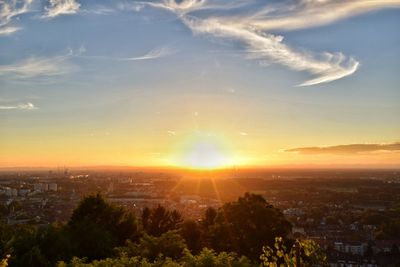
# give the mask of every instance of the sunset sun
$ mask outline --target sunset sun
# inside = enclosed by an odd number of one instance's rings
[[[231,150],[225,141],[210,135],[196,135],[190,137],[179,146],[173,158],[171,163],[176,166],[185,168],[205,170],[225,168],[234,165],[236,161]]]

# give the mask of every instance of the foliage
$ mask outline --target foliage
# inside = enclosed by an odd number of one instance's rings
[[[239,257],[237,254],[233,253],[222,252],[218,254],[214,251],[210,249],[204,248],[199,254],[194,256],[188,253],[183,257],[181,266],[188,267],[223,267],[227,266],[234,267],[247,267],[254,266],[249,259],[244,256]]]
[[[50,266],[50,264],[43,254],[38,242],[39,238],[38,231],[34,227],[30,226],[23,227],[19,227],[18,230],[9,241],[6,247],[7,251],[11,252],[11,256],[9,262],[11,266]]]
[[[49,262],[53,266],[57,261],[70,259],[74,254],[73,245],[69,235],[68,229],[64,225],[58,224],[53,224],[45,228],[38,229],[37,234],[37,242],[42,254]]]
[[[212,207],[208,207],[205,212],[200,222],[200,224],[202,232],[202,245],[206,247],[212,247],[212,235],[211,235],[213,227],[216,218],[218,213],[216,209]]]
[[[211,226],[215,223],[215,219],[217,216],[217,211],[216,209],[212,207],[208,207],[205,212],[201,222],[201,224],[204,229],[208,230],[210,226]]]
[[[0,255],[2,255],[6,254],[7,250],[8,243],[16,233],[16,229],[8,225],[1,223],[0,224]]]
[[[246,193],[244,197],[240,197],[238,201],[224,204],[218,211],[217,215],[214,221],[214,225],[210,226],[210,237],[211,247],[219,251],[235,252],[241,255],[244,255],[254,260],[257,260],[264,245],[273,245],[275,236],[281,236],[285,237],[290,233],[291,225],[284,217],[281,211],[268,204],[262,196],[253,194]]]
[[[85,259],[74,258],[70,263],[59,262],[58,267],[107,267],[111,266],[118,267],[181,267],[248,267],[255,266],[245,257],[238,257],[236,254],[223,252],[218,254],[212,250],[204,248],[198,255],[193,255],[186,249],[183,257],[178,260],[174,260],[170,258],[157,258],[153,261],[149,261],[148,259],[139,256],[129,257],[126,254],[122,255],[118,258],[109,258],[102,260],[96,260],[90,263],[86,263]]]
[[[114,247],[123,245],[127,239],[136,240],[139,236],[137,224],[135,218],[131,213],[127,213],[124,209],[106,202],[100,194],[86,196],[74,211],[68,224],[68,228],[75,248],[76,256],[85,257],[89,259],[100,259],[112,255]]]
[[[0,267],[7,267],[8,265],[8,261],[11,255],[9,254],[7,254],[0,262]]]
[[[318,266],[327,266],[327,260],[325,254],[321,250],[319,246],[314,241],[308,240],[301,241],[297,240],[294,245],[290,246],[286,245],[282,237],[275,237],[275,243],[272,249],[270,246],[263,247],[263,253],[260,257],[263,266],[270,267],[280,267],[311,266],[314,264],[318,264]]]
[[[179,235],[177,231],[169,231],[158,237],[150,236],[146,234],[140,239],[138,243],[133,243],[128,241],[127,246],[119,249],[120,253],[125,254],[129,256],[140,256],[149,260],[153,261],[157,259],[161,259],[170,258],[175,260],[181,258],[187,248],[183,238]]]
[[[54,266],[60,260],[59,266],[171,266],[192,267],[221,266],[246,267],[259,263],[263,246],[273,247],[275,235],[286,237],[292,227],[280,211],[267,203],[260,195],[246,194],[235,202],[227,203],[217,210],[212,208],[207,209],[200,222],[189,220],[183,222],[181,215],[178,211],[170,211],[161,206],[150,209],[144,209],[141,217],[142,228],[140,228],[133,214],[105,201],[101,194],[86,196],[74,211],[68,224],[55,224],[42,227],[0,225],[0,255],[12,254],[10,258],[3,261],[11,266],[32,266],[43,267]],[[263,262],[270,262],[276,250],[290,258],[294,252],[286,249],[292,247],[289,241],[279,243],[275,250],[264,247]],[[302,249],[302,261],[312,263],[315,257],[310,255],[317,251],[312,243],[304,243]],[[284,256],[275,259],[277,263],[285,261]]]
[[[142,213],[142,225],[144,230],[147,234],[155,236],[159,236],[168,231],[178,229],[183,220],[181,215],[178,211],[174,210],[169,212],[164,206],[159,205],[153,209],[145,208]]]
[[[200,226],[199,227],[198,223],[192,220],[187,220],[181,225],[180,234],[185,241],[188,247],[191,252],[196,254],[197,253],[201,250],[202,246],[202,235],[203,233]]]

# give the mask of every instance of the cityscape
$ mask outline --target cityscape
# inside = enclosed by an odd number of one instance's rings
[[[400,267],[400,0],[38,0],[0,0],[0,267]]]
[[[208,207],[218,208],[224,203],[233,200],[247,192],[261,195],[271,204],[280,209],[293,226],[291,234],[295,237],[315,240],[327,254],[330,266],[387,266],[398,263],[400,240],[400,172],[395,170],[294,170],[290,171],[280,170],[232,170],[202,173],[196,178],[178,172],[157,170],[144,172],[124,169],[104,171],[96,170],[69,170],[64,167],[56,170],[44,171],[2,172],[0,193],[3,221],[10,225],[26,224],[41,225],[67,221],[82,198],[86,195],[99,192],[110,202],[122,206],[131,211],[139,217],[146,207],[154,208],[158,205],[164,205],[167,209],[179,211],[185,219],[201,220],[203,214]]]

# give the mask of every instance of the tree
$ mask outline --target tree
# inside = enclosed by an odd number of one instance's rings
[[[181,215],[177,210],[169,211],[164,207],[159,205],[155,208],[151,209],[145,208],[142,213],[142,225],[147,234],[155,236],[159,236],[168,231],[178,229],[183,220]]]
[[[258,259],[263,246],[268,245],[273,246],[275,236],[281,236],[285,237],[291,232],[291,224],[286,220],[281,212],[266,202],[262,196],[253,194],[246,193],[244,197],[240,197],[238,201],[224,204],[218,211],[214,224],[210,228],[210,239],[212,247],[218,251],[222,251],[235,252],[241,255],[244,255],[254,260]]]
[[[211,239],[212,241],[211,230],[212,226],[215,224],[215,220],[217,216],[217,211],[216,209],[212,207],[208,207],[205,211],[204,215],[201,220],[200,222],[202,233],[202,245],[207,247],[211,247],[212,245]]]
[[[128,242],[127,247],[123,247],[119,249],[120,254],[131,256],[139,256],[147,259],[151,262],[153,262],[157,259],[161,259],[170,258],[176,260],[182,257],[187,247],[183,239],[177,231],[169,231],[164,233],[159,237],[151,236],[146,234],[140,239],[138,243]]]
[[[301,241],[297,240],[293,243],[280,237],[276,237],[274,246],[272,247],[269,246],[263,247],[263,253],[260,257],[262,262],[262,266],[271,267],[287,267],[310,266],[318,265],[319,266],[328,266],[326,255],[322,251],[318,245],[314,241],[308,240]]]
[[[47,266],[51,266],[51,264],[46,258],[43,254],[38,243],[38,232],[34,227],[30,226],[23,227],[19,227],[7,245],[7,249],[10,255],[9,262],[10,266]]]
[[[6,224],[4,224],[0,222],[0,255],[4,255],[8,253],[7,248],[9,242],[12,238],[15,233],[15,229],[14,229],[10,226]]]
[[[97,259],[104,258],[111,255],[114,247],[123,245],[127,239],[134,240],[138,239],[139,234],[136,220],[132,213],[128,213],[122,208],[106,202],[100,194],[86,196],[74,211],[68,223],[68,229],[71,235],[72,241],[75,246],[76,256],[88,257],[88,259]]]
[[[189,267],[223,267],[227,266],[234,267],[244,267],[259,266],[254,264],[252,264],[250,260],[243,256],[238,256],[237,254],[233,253],[222,252],[217,254],[216,252],[210,249],[204,248],[198,255],[194,256],[188,253],[181,259],[182,265],[180,266]]]
[[[201,224],[203,228],[207,229],[212,225],[215,223],[215,219],[217,215],[217,210],[215,209],[216,208],[208,207],[205,212],[203,217],[201,221]]]
[[[10,257],[10,256],[8,253],[0,262],[0,267],[7,267],[8,265],[8,261]]]
[[[63,260],[67,260],[71,259],[74,255],[73,246],[68,230],[64,225],[60,224],[53,224],[47,227],[43,227],[38,230],[37,237],[37,243],[43,256],[47,259],[53,267],[58,261]]]
[[[174,260],[170,258],[158,258],[153,261],[149,261],[148,259],[137,256],[131,257],[125,254],[117,258],[109,258],[101,260],[96,260],[87,264],[84,259],[75,258],[69,263],[61,262],[56,266],[61,267],[95,267],[116,266],[121,267],[125,266],[134,267],[252,267],[259,266],[251,263],[246,257],[242,256],[240,257],[234,253],[229,253],[223,252],[219,254],[212,250],[204,248],[199,255],[193,255],[187,250],[184,251],[184,255],[178,260]]]
[[[202,246],[202,232],[200,226],[195,221],[191,220],[186,220],[181,226],[180,233],[183,238],[185,241],[188,247],[192,253],[196,254],[201,250]]]

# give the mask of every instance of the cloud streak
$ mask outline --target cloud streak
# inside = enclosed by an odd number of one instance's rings
[[[27,103],[20,103],[13,105],[1,105],[0,103],[0,110],[33,110],[38,109],[34,104],[30,102],[25,102]]]
[[[73,70],[75,66],[68,59],[73,55],[69,53],[69,54],[61,56],[49,57],[37,57],[33,56],[26,59],[21,60],[15,63],[6,65],[0,65],[0,77],[3,76],[13,79],[30,79],[40,77],[48,77],[55,76],[64,75],[68,73]]]
[[[118,58],[118,60],[123,61],[135,61],[146,60],[155,59],[167,56],[174,53],[174,51],[166,47],[160,47],[162,48],[157,48],[152,50],[145,54],[141,56],[136,57]]]
[[[81,4],[74,0],[49,0],[49,6],[45,6],[45,14],[42,15],[42,18],[49,19],[54,18],[61,15],[75,14],[79,11]]]
[[[310,52],[300,52],[283,43],[283,37],[270,34],[266,34],[243,27],[232,26],[227,24],[222,23],[218,20],[199,20],[198,19],[184,19],[185,24],[196,33],[205,33],[220,37],[235,39],[243,42],[247,47],[246,49],[250,58],[258,59],[280,64],[286,66],[291,69],[299,71],[307,71],[316,76],[316,77],[299,85],[301,86],[312,85],[329,82],[345,77],[355,72],[359,66],[359,62],[352,58],[346,58],[342,53],[333,54],[327,52],[321,55],[315,55]]]
[[[9,1],[0,1],[0,36],[9,35],[18,31],[22,28],[15,26],[12,25],[13,19],[19,15],[29,12],[29,8],[33,0],[13,0]]]
[[[394,142],[396,143],[380,144],[358,144],[336,145],[331,146],[311,147],[307,147],[293,148],[284,150],[284,152],[288,152],[302,154],[347,154],[362,153],[385,152],[400,152],[400,142]]]
[[[339,20],[369,12],[378,9],[387,8],[400,7],[400,0],[350,0],[346,1],[326,0],[301,0],[299,1],[295,1],[293,5],[285,6],[279,5],[273,8],[263,8],[250,18],[249,18],[247,23],[251,26],[266,30],[294,30],[313,27],[321,26],[329,24]]]
[[[270,33],[274,30],[293,30],[324,25],[342,19],[377,9],[400,6],[400,0],[356,0],[339,2],[334,0],[299,0],[290,5],[286,3],[269,4],[265,3],[259,4],[255,10],[243,8],[247,12],[232,12],[234,15],[221,9],[217,4],[213,4],[205,0],[185,0],[177,2],[176,0],[165,0],[160,2],[140,2],[152,7],[171,11],[176,14],[189,29],[196,34],[206,34],[219,38],[232,39],[240,42],[244,45],[249,58],[283,65],[293,70],[307,72],[312,75],[311,79],[299,84],[299,86],[307,86],[331,82],[351,75],[356,72],[360,64],[355,58],[346,56],[341,53],[332,53],[328,52],[318,53],[296,49],[284,42],[283,36]],[[241,1],[237,1],[236,5],[230,4],[234,8],[247,6]],[[197,12],[201,10],[217,10],[220,12]],[[253,1],[248,1],[250,7]]]

